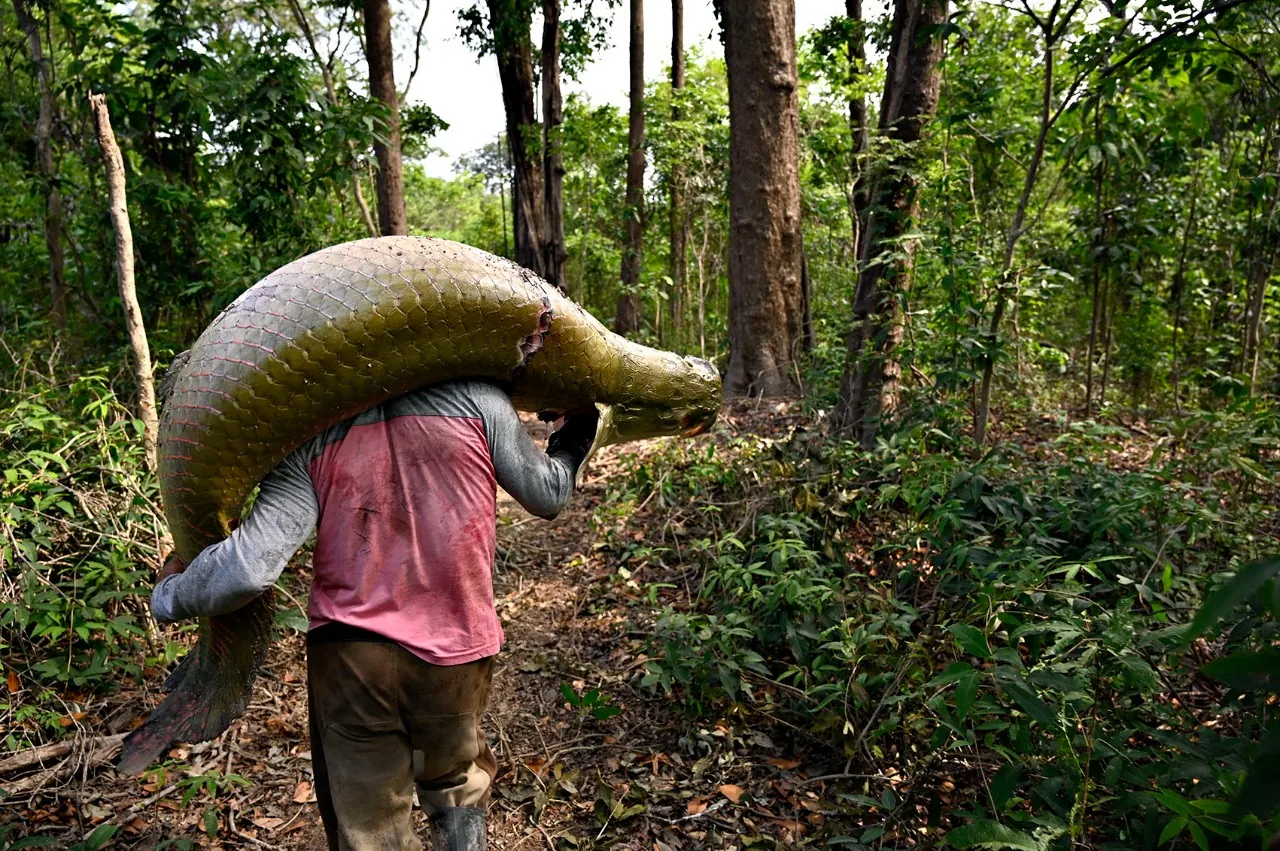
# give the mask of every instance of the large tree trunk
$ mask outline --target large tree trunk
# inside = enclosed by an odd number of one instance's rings
[[[885,84],[880,113],[880,132],[893,141],[900,152],[872,187],[858,241],[858,281],[853,303],[853,319],[847,342],[847,359],[839,399],[833,414],[832,430],[872,446],[881,420],[897,408],[901,369],[895,353],[904,335],[902,301],[909,290],[914,269],[915,240],[903,241],[919,214],[916,146],[937,105],[940,92],[939,64],[944,46],[935,33],[948,16],[947,0],[896,0]],[[863,179],[860,173],[855,179],[855,199]],[[851,123],[857,120],[856,110],[851,106]],[[883,254],[892,258],[881,263]]]
[[[61,238],[62,228],[62,204],[53,152],[52,138],[55,107],[51,63],[44,55],[39,26],[30,13],[27,0],[13,0],[17,19],[26,36],[31,60],[36,69],[40,100],[35,134],[37,165],[46,194],[44,233],[49,260],[49,285],[52,317],[57,328],[64,332],[67,327],[67,304],[64,273],[64,258]]]
[[[290,8],[296,23],[303,34],[314,60],[321,71],[329,103],[336,108],[339,102],[330,62],[326,62],[321,56],[312,30],[299,0],[290,0]],[[364,195],[359,172],[353,169],[351,175],[351,182],[353,195],[365,226],[370,236],[378,236],[378,229]],[[353,140],[347,139],[347,147],[355,160],[355,146]]]
[[[100,146],[104,155],[110,214],[116,241],[116,272],[133,359],[138,398],[139,415],[144,425],[144,443],[147,465],[153,472],[157,469],[158,421],[150,352],[136,291],[134,276],[134,257],[131,227],[127,209],[125,174],[122,156],[112,130],[108,108],[103,95],[91,94],[89,98]]]
[[[405,235],[407,231],[402,165],[399,102],[398,92],[394,82],[394,56],[391,32],[391,11],[387,0],[364,0],[365,46],[369,70],[371,97],[386,106],[386,139],[375,142],[375,154],[378,162],[377,187],[380,230],[383,235]]]
[[[686,176],[681,160],[677,156],[671,167],[669,193],[669,275],[672,281],[669,305],[672,332],[677,342],[682,334],[685,306],[688,228],[685,219],[684,193]],[[674,124],[682,119],[679,101],[685,83],[686,73],[683,37],[683,0],[672,0],[671,84],[673,101],[671,119]]]
[[[542,70],[541,82],[543,107],[544,145],[544,210],[546,229],[546,238],[543,246],[545,279],[563,291],[567,291],[565,265],[568,255],[564,224],[564,208],[563,187],[565,172],[562,154],[561,126],[563,122],[560,57],[561,36],[560,23],[560,0],[543,0],[543,13],[544,19],[541,64]]]
[[[538,151],[539,131],[535,110],[533,59],[530,35],[530,9],[520,0],[487,0],[505,111],[508,145],[512,160],[512,207],[515,262],[543,277],[547,277],[543,247],[546,233],[541,157]]]
[[[643,0],[630,0],[630,77],[627,181],[624,216],[626,224],[626,237],[623,249],[621,276],[622,289],[619,295],[614,330],[623,335],[635,332],[639,326],[639,304],[637,290],[640,284],[643,255],[643,186],[645,163],[644,147]]]
[[[729,364],[725,384],[725,396],[787,396],[800,392],[793,364],[803,345],[803,313],[801,271],[802,244],[799,183],[798,107],[794,0],[733,0],[722,5],[730,108]]]

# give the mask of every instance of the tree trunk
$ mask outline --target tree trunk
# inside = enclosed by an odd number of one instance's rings
[[[46,193],[44,233],[49,260],[49,285],[52,317],[57,329],[65,332],[67,328],[67,303],[64,272],[64,257],[61,239],[62,225],[62,204],[53,152],[52,137],[56,106],[54,98],[51,62],[44,55],[39,26],[30,13],[27,0],[14,0],[14,8],[18,22],[25,34],[32,63],[36,69],[40,98],[35,137],[38,170]]]
[[[127,206],[125,176],[123,159],[112,130],[108,108],[103,94],[91,94],[89,98],[100,146],[103,152],[109,197],[109,209],[116,242],[116,272],[133,359],[138,396],[139,415],[144,425],[144,444],[148,468],[155,472],[157,467],[158,420],[150,353],[135,286],[133,242]]]
[[[850,128],[852,140],[850,208],[853,228],[853,245],[857,246],[868,201],[866,189],[866,156],[869,146],[869,131],[865,100],[861,94],[851,95],[848,103]],[[857,77],[864,73],[866,65],[865,30],[861,0],[846,0],[846,15],[850,22],[850,36],[848,46],[848,56],[851,86],[856,83]]]
[[[936,35],[937,28],[948,19],[947,0],[896,0],[885,86],[882,97],[880,130],[902,150],[885,173],[870,186],[870,198],[865,203],[865,221],[858,233],[858,282],[853,303],[853,319],[848,338],[846,367],[832,425],[835,432],[857,439],[865,447],[873,446],[880,422],[898,406],[901,368],[895,354],[904,334],[902,301],[909,290],[914,269],[915,241],[902,242],[919,214],[917,193],[919,186],[915,148],[938,103],[941,81],[939,67],[944,43]],[[879,259],[887,253],[893,258],[884,263]],[[858,117],[851,106],[851,122]]]
[[[290,0],[290,8],[296,22],[303,34],[314,60],[321,71],[326,90],[327,98],[332,106],[337,107],[339,102],[330,64],[322,58],[309,23],[301,6],[299,0]],[[353,195],[368,233],[372,237],[378,235],[378,229],[364,194],[359,173],[353,167],[351,177]],[[355,163],[355,146],[353,140],[347,139],[347,146]]]
[[[794,0],[733,0],[722,5],[730,110],[729,363],[724,387],[726,396],[789,396],[800,392],[793,364],[803,345],[803,300],[801,286],[802,243],[799,182],[798,107]]]
[[[544,139],[544,211],[546,226],[546,239],[543,246],[545,279],[563,292],[567,291],[565,263],[568,257],[564,225],[564,206],[563,187],[565,172],[562,154],[561,126],[563,122],[561,87],[560,51],[561,35],[559,19],[560,11],[560,0],[543,0],[543,12],[544,20],[541,63],[542,67],[541,84],[542,88]]]
[[[398,93],[394,81],[394,58],[391,29],[391,12],[388,0],[364,0],[365,47],[369,70],[371,97],[386,107],[386,135],[384,140],[375,141],[375,153],[378,164],[377,189],[380,230],[383,235],[405,235],[407,231],[402,164]]]
[[[541,276],[547,277],[543,247],[546,232],[541,157],[538,148],[540,129],[535,112],[534,78],[530,29],[530,9],[520,0],[487,0],[504,105],[509,150],[512,160],[512,210],[515,262]]]
[[[624,216],[626,224],[626,232],[621,269],[621,288],[614,325],[614,332],[625,335],[635,332],[639,326],[639,303],[637,291],[640,285],[643,256],[643,185],[645,164],[644,145],[644,92],[643,55],[644,45],[643,0],[630,0],[630,76],[627,179]]]
[[[1100,158],[1094,169],[1094,179],[1095,223],[1096,233],[1092,248],[1092,289],[1091,316],[1086,365],[1086,377],[1085,420],[1091,419],[1093,411],[1093,385],[1094,363],[1096,355],[1100,308],[1099,298],[1102,272],[1102,253],[1104,242],[1104,223],[1102,209],[1102,198],[1105,167],[1105,158]],[[1102,148],[1101,127],[1101,98],[1095,106],[1095,145],[1101,152]]]
[[[1280,182],[1273,190],[1266,213],[1258,227],[1259,233],[1254,245],[1251,267],[1253,274],[1247,290],[1243,353],[1244,369],[1248,374],[1249,390],[1251,394],[1256,391],[1257,375],[1260,363],[1262,322],[1265,308],[1267,286],[1273,269],[1276,255],[1276,242],[1280,235],[1276,228],[1276,217],[1280,201]],[[1280,138],[1274,141],[1276,155],[1276,167],[1280,169]]]
[[[671,327],[676,342],[682,337],[685,306],[687,254],[687,231],[684,197],[686,175],[683,165],[678,156],[671,166],[669,193],[669,276],[672,282],[669,303]],[[672,90],[672,107],[671,120],[673,125],[681,121],[680,99],[685,83],[686,72],[683,36],[683,0],[672,0],[671,84]]]
[[[1196,212],[1199,195],[1199,159],[1197,159],[1191,185],[1187,219],[1182,232],[1181,245],[1178,264],[1172,285],[1171,299],[1174,307],[1174,315],[1172,337],[1172,386],[1174,397],[1175,412],[1181,416],[1181,368],[1179,340],[1182,324],[1182,316],[1185,291],[1185,271],[1190,241],[1196,219]]]

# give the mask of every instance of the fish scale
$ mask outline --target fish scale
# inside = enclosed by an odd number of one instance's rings
[[[159,480],[166,518],[179,555],[189,563],[205,547],[228,536],[255,485],[288,454],[322,430],[407,390],[441,381],[467,378],[491,380],[503,386],[521,411],[558,412],[596,405],[602,413],[597,446],[640,438],[701,433],[712,425],[720,407],[720,377],[708,362],[650,349],[615,335],[553,287],[515,264],[466,245],[432,238],[383,237],[332,246],[288,264],[251,287],[218,316],[165,377],[159,448]],[[197,643],[166,680],[167,697],[124,742],[118,767],[127,772],[141,771],[176,741],[200,742],[220,735],[248,704],[253,681],[265,658],[275,614],[273,593],[269,592],[230,615],[201,619]]]

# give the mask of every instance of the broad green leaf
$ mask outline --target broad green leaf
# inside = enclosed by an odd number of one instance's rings
[[[1160,834],[1157,844],[1163,846],[1182,832],[1188,824],[1188,819],[1183,816],[1178,816],[1169,822]]]
[[[1205,600],[1184,637],[1184,641],[1188,643],[1203,634],[1211,626],[1225,616],[1237,606],[1257,593],[1265,583],[1280,573],[1280,556],[1273,557],[1246,565]]]
[[[971,625],[963,624],[956,624],[951,626],[949,630],[955,638],[960,647],[970,654],[984,660],[991,658],[992,653],[986,637],[981,631]]]
[[[1234,689],[1242,691],[1266,691],[1275,693],[1280,685],[1280,649],[1268,647],[1258,651],[1241,650],[1207,664],[1201,670],[1204,674],[1220,681]]]
[[[1004,849],[1021,849],[1021,851],[1040,851],[1040,846],[1031,836],[991,820],[978,820],[966,825],[949,831],[946,837],[947,843],[959,849],[970,848],[979,848],[1000,851]]]
[[[1056,714],[1051,707],[1038,697],[1030,687],[1020,680],[1006,680],[1001,682],[1001,689],[1024,711],[1034,720],[1048,728],[1054,728],[1058,726]]]
[[[976,699],[979,682],[979,675],[977,671],[972,669],[958,681],[955,693],[955,707],[957,718],[961,720],[967,716]]]

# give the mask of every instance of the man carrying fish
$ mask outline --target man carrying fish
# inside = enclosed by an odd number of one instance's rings
[[[293,555],[315,530],[314,573],[309,603],[308,684],[311,745],[317,798],[330,849],[420,849],[410,820],[414,793],[431,820],[435,851],[480,851],[486,848],[485,809],[497,763],[479,727],[503,633],[494,608],[492,578],[495,550],[496,484],[533,514],[550,519],[563,509],[598,430],[595,408],[569,414],[541,452],[527,434],[508,395],[494,385],[476,380],[434,385],[397,397],[328,429],[293,452],[263,481],[253,510],[229,537],[206,548],[187,566],[171,555],[152,594],[152,610],[159,622],[234,612],[271,588]]]

